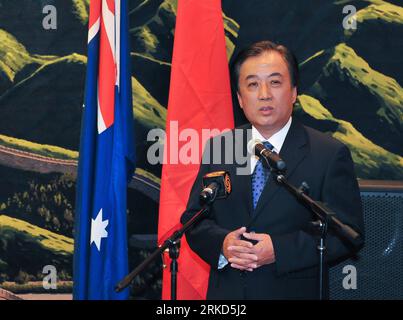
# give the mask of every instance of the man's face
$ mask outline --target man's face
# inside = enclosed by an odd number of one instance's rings
[[[246,117],[266,139],[281,129],[287,122],[291,114],[297,95],[296,87],[292,87],[289,71],[286,63],[281,54],[275,51],[265,52],[258,56],[248,58],[241,66],[239,80],[239,89],[237,94],[239,103]]]

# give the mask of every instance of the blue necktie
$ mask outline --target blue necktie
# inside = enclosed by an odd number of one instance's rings
[[[255,167],[254,171],[252,175],[252,189],[253,209],[255,209],[256,208],[258,201],[263,190],[270,173],[268,169],[264,166],[261,159],[259,159]],[[265,147],[266,148],[272,150],[273,146],[268,142],[266,141],[262,143]]]

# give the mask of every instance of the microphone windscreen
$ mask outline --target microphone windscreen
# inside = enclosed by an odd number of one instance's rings
[[[218,192],[217,193],[217,199],[224,198],[228,196],[231,192],[231,182],[229,173],[225,171],[215,171],[217,172],[212,172],[207,174],[203,176],[203,187],[205,188],[211,183],[216,183],[217,185]]]
[[[256,153],[255,148],[257,144],[262,144],[261,140],[257,139],[252,139],[248,142],[247,147],[247,149],[249,154],[256,155]]]

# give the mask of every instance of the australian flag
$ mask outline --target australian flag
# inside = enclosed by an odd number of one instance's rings
[[[128,299],[128,289],[117,294],[113,288],[128,272],[127,225],[126,220],[127,186],[133,174],[135,161],[131,77],[128,25],[128,0],[91,0],[88,39],[88,57],[85,96],[81,134],[76,203],[74,266],[74,299]]]

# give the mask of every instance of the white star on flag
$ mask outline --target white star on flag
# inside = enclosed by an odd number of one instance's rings
[[[99,252],[100,250],[101,242],[101,238],[107,238],[108,234],[107,230],[106,232],[106,227],[108,226],[109,220],[102,221],[102,210],[101,208],[95,220],[93,219],[92,218],[91,227],[91,236],[90,245],[94,242]]]

